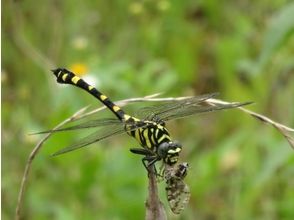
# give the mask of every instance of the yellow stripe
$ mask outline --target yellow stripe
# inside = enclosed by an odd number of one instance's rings
[[[165,128],[161,125],[156,123],[155,124],[158,128],[159,129],[163,130]]]
[[[113,106],[113,110],[116,112],[120,110],[121,109],[117,106]]]
[[[107,99],[107,96],[103,95],[101,95],[100,98],[103,102],[105,99]]]
[[[158,139],[158,143],[159,143],[168,136],[165,134],[164,134]]]
[[[135,129],[135,136],[136,140],[140,142],[141,144],[140,133],[138,128],[136,131]]]
[[[89,91],[93,89],[95,87],[91,86],[88,86],[88,89]]]
[[[140,121],[140,119],[133,117],[132,117],[134,121],[138,121],[136,122]]]
[[[124,117],[125,122],[126,121],[130,119],[132,117],[129,115],[125,114]]]
[[[72,82],[75,84],[77,84],[80,79],[79,77],[75,76],[72,78]]]
[[[151,144],[148,136],[148,129],[146,129],[145,131],[144,129],[143,135],[145,138],[147,147],[150,148],[151,148]]]
[[[181,148],[177,148],[174,150],[170,149],[169,151],[168,149],[168,153],[172,154],[177,153],[179,153],[181,150]]]
[[[154,134],[153,136],[154,130],[152,127],[150,130],[151,134],[152,133],[151,137],[151,141],[155,146]]]
[[[156,129],[155,132],[155,137],[158,138],[159,129]]]
[[[65,74],[62,76],[62,80],[65,81],[68,75],[69,74]]]

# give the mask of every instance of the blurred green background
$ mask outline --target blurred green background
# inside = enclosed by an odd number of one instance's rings
[[[71,86],[59,86],[49,70],[58,67],[66,67],[74,71],[87,73],[81,76],[93,83],[113,100],[117,100],[165,92],[163,96],[174,96],[197,95],[210,92],[220,92],[219,98],[228,101],[253,101],[257,103],[248,108],[294,128],[294,4],[285,0],[231,1],[195,0],[179,1],[173,0],[117,1],[67,1],[15,1],[3,0],[2,6],[2,219],[13,219],[20,183],[28,156],[41,137],[27,134],[51,128],[86,105],[97,107],[102,105],[84,92]],[[192,196],[188,208],[178,218],[171,213],[166,202],[163,183],[159,184],[161,197],[170,219],[294,219],[294,154],[287,142],[273,127],[264,124],[237,110],[229,110],[180,120],[167,124],[172,136],[183,143],[181,160],[189,162],[191,168],[186,181],[190,186]],[[128,149],[137,146],[136,141],[126,135],[118,136],[78,151],[52,158],[50,154],[88,133],[77,131],[53,136],[44,146],[33,162],[22,212],[24,219],[144,219],[144,203],[147,193],[147,178],[139,157],[130,153]],[[129,113],[133,113],[145,103],[139,103],[128,106]],[[112,116],[107,110],[94,117]]]

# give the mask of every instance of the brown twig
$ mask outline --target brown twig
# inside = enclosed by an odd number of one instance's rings
[[[146,209],[146,213],[145,220],[166,220],[167,218],[165,210],[163,205],[159,198],[158,194],[157,181],[155,169],[154,164],[148,171],[148,177],[149,181],[148,186],[148,196],[147,200],[145,204]]]

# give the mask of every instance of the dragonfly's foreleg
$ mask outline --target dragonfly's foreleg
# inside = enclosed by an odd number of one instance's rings
[[[150,156],[155,155],[153,154],[155,153],[150,150],[143,148],[131,148],[130,150],[132,153],[146,156]]]
[[[130,151],[135,154],[144,155],[143,159],[142,157],[142,162],[147,171],[153,170],[152,171],[152,172],[154,171],[157,176],[160,175],[156,170],[156,168],[154,165],[154,169],[155,170],[151,169],[154,164],[161,159],[160,157],[150,150],[142,148],[131,148]]]

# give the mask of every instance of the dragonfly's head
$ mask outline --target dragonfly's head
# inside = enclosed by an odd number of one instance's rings
[[[173,165],[178,162],[179,154],[180,153],[182,149],[182,145],[178,142],[175,142],[171,141],[169,142],[164,142],[159,145],[157,152],[160,157],[163,158],[164,162],[169,165]]]

